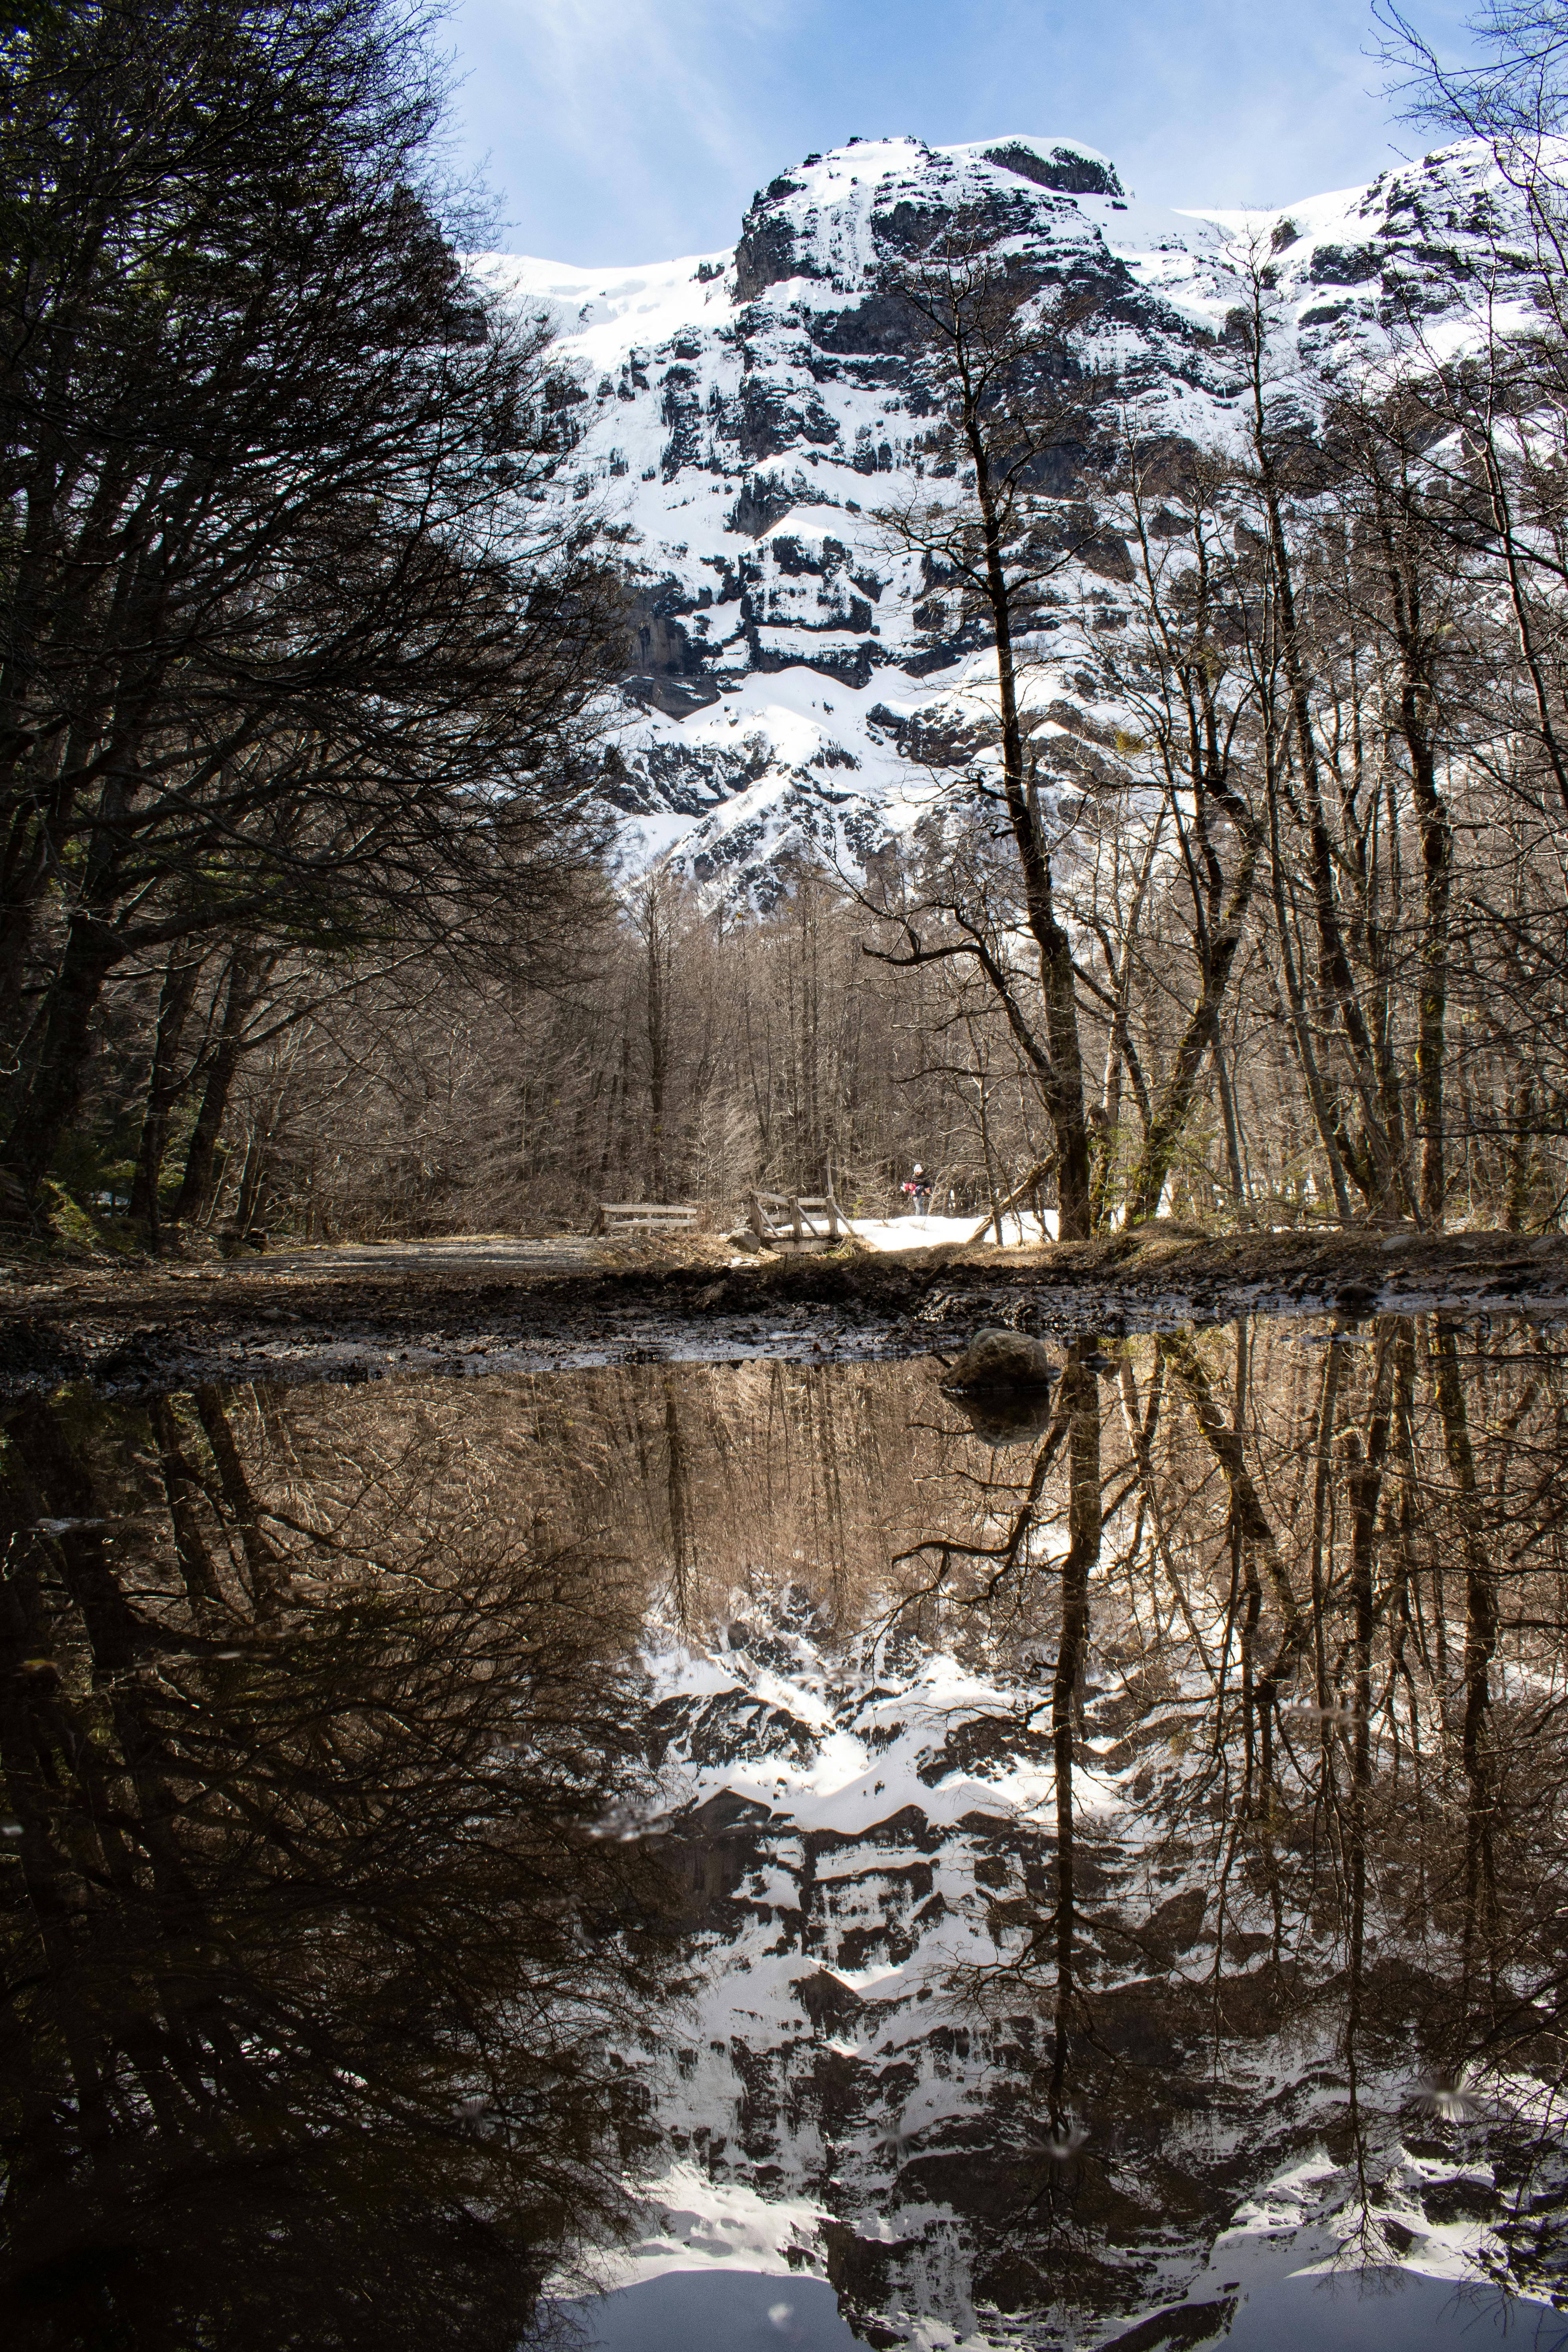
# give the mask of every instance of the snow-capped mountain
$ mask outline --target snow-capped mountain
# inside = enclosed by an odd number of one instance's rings
[[[1519,205],[1484,145],[1454,146],[1357,189],[1311,198],[1277,214],[1176,212],[1140,201],[1108,159],[1071,140],[1017,135],[942,149],[910,137],[856,142],[786,171],[753,199],[734,249],[638,268],[584,269],[494,256],[482,268],[503,299],[553,320],[576,385],[577,440],[562,494],[601,502],[638,597],[624,719],[606,779],[634,861],[667,856],[700,884],[768,899],[789,856],[813,853],[856,867],[930,804],[930,734],[984,708],[988,664],[983,638],[875,519],[879,509],[931,475],[932,400],[905,310],[880,288],[884,268],[920,252],[960,212],[1045,287],[1062,288],[1084,314],[1083,352],[1138,431],[1211,445],[1237,433],[1244,388],[1238,325],[1258,261],[1270,272],[1276,361],[1367,365],[1415,329],[1440,352],[1462,341],[1479,286],[1507,289]],[[1104,733],[1091,626],[1112,626],[1131,571],[1126,545],[1109,532],[1090,541],[1059,583],[1060,603],[1031,689],[1038,728],[1058,736]]]

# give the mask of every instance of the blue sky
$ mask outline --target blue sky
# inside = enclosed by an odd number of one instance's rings
[[[912,132],[936,144],[1016,131],[1072,135],[1108,152],[1142,195],[1177,205],[1270,205],[1362,181],[1425,142],[1390,121],[1364,0],[458,0],[446,28],[459,78],[454,160],[466,168],[484,160],[505,219],[508,248],[589,266],[709,251],[732,243],[752,192],[804,153],[860,137]],[[1415,1],[1412,12],[1444,52],[1462,50],[1462,4]]]

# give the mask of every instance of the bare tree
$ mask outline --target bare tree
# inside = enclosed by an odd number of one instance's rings
[[[589,848],[579,722],[605,677],[617,599],[577,520],[551,522],[532,497],[571,436],[544,331],[506,320],[464,274],[443,221],[431,159],[443,99],[418,21],[374,0],[239,0],[219,6],[169,5],[41,16],[13,40],[5,195],[18,227],[0,284],[0,479],[21,525],[6,543],[0,686],[5,960],[0,1016],[13,1064],[0,1157],[35,1189],[80,1099],[102,991],[128,960],[260,931],[327,949],[461,922],[494,940],[496,909],[524,904],[534,952],[564,944],[570,878]]]
[[[941,908],[958,934],[932,943],[906,914],[902,969],[933,960],[969,959],[984,972],[1038,1083],[1055,1131],[1061,1234],[1087,1236],[1092,1221],[1090,1156],[1071,937],[1055,901],[1053,836],[1022,711],[1020,667],[1025,640],[1044,584],[1065,566],[1088,531],[1075,501],[1060,497],[1080,461],[1091,408],[1072,336],[1079,320],[1071,308],[1048,298],[1013,257],[994,250],[983,225],[960,217],[938,243],[889,282],[921,333],[926,371],[943,412],[947,464],[964,467],[964,494],[912,498],[884,511],[884,523],[901,543],[921,555],[930,576],[953,580],[985,609],[997,665],[996,782],[984,768],[974,788],[980,804],[999,803],[1011,843],[1041,1012],[1037,1015],[1007,944],[986,917],[968,919],[957,900]]]

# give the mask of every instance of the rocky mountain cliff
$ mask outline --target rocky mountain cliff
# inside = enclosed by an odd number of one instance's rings
[[[638,599],[623,714],[605,777],[633,863],[667,856],[703,887],[768,901],[792,856],[814,855],[856,867],[917,822],[932,792],[922,747],[985,699],[984,635],[876,522],[877,509],[920,480],[939,490],[931,391],[907,311],[881,288],[885,268],[921,252],[959,212],[1042,288],[1061,289],[1082,316],[1083,356],[1140,435],[1222,444],[1237,432],[1243,390],[1239,333],[1250,261],[1261,256],[1271,278],[1279,373],[1300,361],[1365,367],[1415,322],[1449,350],[1466,332],[1467,286],[1505,268],[1515,204],[1484,146],[1457,145],[1357,189],[1313,198],[1278,215],[1175,213],[1138,200],[1109,160],[1069,140],[1015,136],[939,149],[910,137],[856,142],[784,172],[752,200],[733,250],[620,271],[491,256],[483,269],[503,298],[557,324],[572,379],[564,387],[577,437],[561,495],[600,505]],[[1109,720],[1094,637],[1121,622],[1131,566],[1126,544],[1102,530],[1062,576],[1033,688],[1037,728],[1060,739],[1103,730]]]

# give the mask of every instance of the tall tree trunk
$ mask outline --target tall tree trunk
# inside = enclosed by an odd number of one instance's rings
[[[79,911],[70,924],[61,961],[49,992],[36,1061],[18,1086],[0,1161],[16,1171],[29,1197],[35,1194],[51,1165],[61,1139],[79,1106],[93,1046],[94,1017],[107,975],[118,960],[119,948],[106,925]]]
[[[1431,721],[1436,700],[1431,667],[1435,650],[1433,625],[1424,617],[1420,552],[1411,553],[1410,534],[1419,524],[1418,504],[1402,475],[1388,482],[1375,445],[1369,453],[1368,468],[1388,591],[1393,633],[1401,658],[1398,724],[1406,750],[1422,860],[1422,915],[1419,944],[1415,1114],[1420,1147],[1419,1197],[1422,1221],[1439,1231],[1444,1222],[1446,1190],[1444,1079],[1454,835],[1447,806],[1437,785],[1436,748]]]
[[[1282,969],[1285,976],[1290,1034],[1328,1166],[1337,1214],[1342,1223],[1350,1222],[1351,1205],[1341,1148],[1337,1106],[1331,1100],[1317,1057],[1305,996],[1291,940],[1279,832],[1278,785],[1272,772],[1269,779],[1271,896]]]
[[[157,1025],[130,1207],[132,1217],[143,1221],[149,1247],[155,1252],[161,1241],[159,1193],[171,1115],[184,1087],[176,1074],[180,1049],[205,952],[175,946],[169,952],[161,992]]]
[[[1216,1045],[1217,1022],[1242,938],[1256,877],[1261,845],[1260,828],[1249,824],[1242,837],[1242,851],[1220,922],[1211,936],[1202,986],[1180,1043],[1167,1082],[1158,1099],[1129,1191],[1126,1213],[1129,1225],[1155,1216],[1174,1150],[1189,1118],[1204,1058]]]
[[[1415,1070],[1415,1118],[1420,1145],[1420,1202],[1423,1221],[1436,1231],[1443,1227],[1447,1188],[1444,1088],[1453,836],[1446,805],[1436,788],[1431,749],[1420,729],[1407,728],[1423,864],[1423,908],[1419,958],[1419,989]]]
[[[1274,571],[1279,635],[1307,822],[1310,878],[1318,942],[1319,983],[1326,1004],[1335,1007],[1346,1039],[1351,1067],[1360,1098],[1373,1175],[1368,1190],[1378,1201],[1405,1188],[1394,1140],[1385,1130],[1380,1108],[1380,1087],[1374,1046],[1363,1010],[1339,916],[1332,842],[1329,832],[1314,731],[1309,655],[1297,604],[1293,562],[1284,520],[1283,500],[1266,414],[1263,380],[1264,326],[1260,299],[1254,319],[1251,377],[1254,448]]]
[[[657,878],[647,885],[642,902],[642,925],[645,941],[645,1020],[648,1063],[649,1120],[647,1162],[649,1198],[659,1202],[667,1197],[668,1182],[666,1122],[668,1077],[668,1057],[667,970],[668,929],[662,886]]]
[[[1534,1083],[1528,1077],[1521,1081],[1510,1106],[1512,1136],[1507,1157],[1508,1177],[1503,1229],[1511,1232],[1521,1232],[1530,1205],[1534,1161],[1535,1133],[1531,1124],[1534,1097]]]
[[[216,1184],[215,1168],[216,1150],[235,1076],[244,1050],[244,1027],[278,959],[247,943],[236,949],[229,961],[223,1018],[207,1072],[203,1098],[187,1150],[184,1171],[173,1213],[175,1222],[195,1222],[208,1212]]]
[[[1467,433],[1475,436],[1483,458],[1489,503],[1507,581],[1521,656],[1530,682],[1537,717],[1538,737],[1565,808],[1568,813],[1568,742],[1552,709],[1547,660],[1537,640],[1521,558],[1527,543],[1515,522],[1503,463],[1499,454],[1497,416],[1489,399],[1484,415],[1465,417]]]
[[[984,543],[986,592],[994,632],[998,672],[1004,795],[1024,882],[1026,919],[1037,948],[1050,1056],[1044,1088],[1057,1143],[1059,1238],[1088,1239],[1092,1230],[1090,1139],[1086,1113],[1070,936],[1055,913],[1050,862],[1042,834],[1037,800],[1029,778],[1017,698],[1011,593],[1007,584],[1001,524],[977,400],[966,386],[964,425],[974,467]]]

